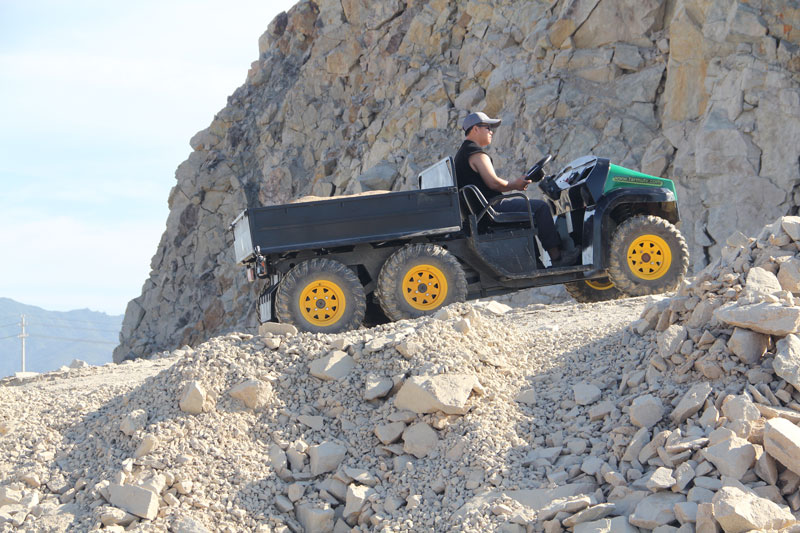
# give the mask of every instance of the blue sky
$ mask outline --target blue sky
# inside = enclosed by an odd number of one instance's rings
[[[209,125],[215,113],[224,108],[227,96],[244,82],[250,63],[258,58],[258,39],[278,12],[290,9],[296,0],[141,0],[135,3],[118,0],[0,0],[0,243],[0,296],[52,310],[90,309],[120,315],[129,300],[138,296],[166,223],[168,194],[174,183],[174,170],[190,154],[189,138]]]

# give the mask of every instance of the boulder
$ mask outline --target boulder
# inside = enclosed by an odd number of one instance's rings
[[[764,430],[764,449],[767,454],[777,460],[787,468],[796,474],[800,476],[800,427],[786,419],[780,418],[774,418],[767,421]]]
[[[438,411],[448,414],[463,414],[467,412],[466,402],[473,390],[481,388],[476,376],[465,374],[441,374],[432,376],[413,376],[407,379],[399,390],[395,399],[395,407],[399,409],[406,409],[416,413],[430,413]]]
[[[769,271],[761,267],[752,267],[748,273],[745,288],[750,291],[765,294],[774,294],[780,292],[782,288],[776,275]]]
[[[373,400],[384,397],[392,390],[394,383],[391,378],[382,377],[371,374],[366,377],[364,400]]]
[[[756,451],[753,445],[744,439],[734,436],[707,448],[703,449],[703,456],[709,461],[714,464],[717,469],[722,475],[731,477],[739,481],[753,465],[755,461]]]
[[[129,436],[133,435],[135,432],[144,428],[147,422],[148,417],[146,411],[142,409],[138,409],[131,412],[125,417],[120,425],[120,430],[125,434]]]
[[[780,264],[781,265],[777,277],[778,280],[782,289],[794,293],[800,293],[800,259],[794,257]]]
[[[272,385],[268,382],[262,381],[258,379],[250,379],[234,386],[229,391],[230,396],[243,402],[245,406],[251,409],[259,409],[268,404],[272,396]]]
[[[574,398],[575,402],[579,405],[589,405],[596,402],[601,398],[602,394],[601,390],[596,385],[585,382],[580,382],[573,386]]]
[[[383,424],[376,426],[374,433],[384,445],[388,445],[399,439],[406,427],[405,423],[401,422],[391,422],[393,423]]]
[[[714,317],[721,322],[735,326],[770,335],[782,336],[800,332],[800,307],[786,307],[777,303],[760,302],[755,304],[741,305],[734,303],[725,304],[714,311]]]
[[[263,336],[272,335],[293,336],[299,333],[295,325],[285,323],[266,322],[261,324],[258,329],[258,334]]]
[[[326,441],[316,445],[310,446],[307,451],[310,461],[311,474],[315,476],[328,472],[336,470],[344,459],[347,449],[343,446],[332,442]]]
[[[310,503],[298,504],[295,512],[297,520],[306,532],[325,533],[332,533],[334,529],[335,514],[333,509],[326,507],[318,507]]]
[[[196,381],[191,381],[185,385],[179,400],[179,406],[181,410],[190,414],[198,414],[202,413],[206,397],[206,391],[200,382]]]
[[[661,420],[664,414],[664,408],[660,398],[649,394],[643,396],[637,397],[631,404],[629,413],[632,423],[639,427],[651,428]]]
[[[673,411],[670,416],[673,421],[678,424],[682,424],[687,419],[697,413],[703,406],[706,399],[712,390],[711,385],[707,382],[703,382],[694,385],[690,388]]]
[[[634,513],[630,515],[629,520],[630,524],[640,528],[653,529],[660,526],[668,524],[675,520],[674,508],[675,504],[686,501],[685,495],[668,492],[659,492],[646,497],[639,502],[635,509]]]
[[[800,392],[800,338],[796,335],[790,334],[776,343],[776,355],[773,361],[773,368],[776,374],[791,384]]]
[[[108,488],[109,496],[109,502],[113,505],[139,517],[149,520],[155,519],[158,513],[159,503],[159,496],[152,491],[133,485],[110,484]]]
[[[436,447],[438,443],[438,436],[435,430],[430,427],[426,422],[418,422],[406,428],[403,433],[402,438],[404,442],[403,449],[405,452],[413,455],[418,458],[424,457],[430,454]]]
[[[746,491],[734,486],[725,486],[716,493],[713,499],[713,516],[726,533],[742,533],[753,530],[757,531],[776,530],[795,523],[795,518],[790,512],[767,499],[759,497],[750,491]]]
[[[361,512],[363,507],[367,502],[368,497],[376,491],[368,486],[352,483],[347,487],[346,498],[346,502],[343,514],[344,519],[349,523],[354,524]]]
[[[767,350],[769,343],[769,336],[761,333],[742,328],[736,327],[727,344],[728,349],[739,358],[742,363],[750,365],[757,363]]]
[[[313,361],[309,365],[309,371],[313,376],[325,381],[331,381],[340,380],[346,377],[355,366],[355,360],[344,351],[334,350],[330,355]]]

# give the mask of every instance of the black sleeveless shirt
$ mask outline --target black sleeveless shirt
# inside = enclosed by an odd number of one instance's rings
[[[484,197],[488,200],[502,193],[500,193],[489,188],[485,183],[479,173],[472,169],[469,163],[469,157],[474,154],[487,152],[475,142],[470,140],[465,140],[459,149],[454,159],[454,163],[457,182],[459,189],[467,185],[474,185],[483,193]]]

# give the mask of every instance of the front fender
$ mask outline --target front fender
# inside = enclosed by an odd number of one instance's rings
[[[679,225],[680,220],[676,197],[673,191],[665,188],[626,188],[611,191],[602,198],[596,206],[593,215],[584,222],[584,239],[590,238],[593,245],[593,264],[597,272],[604,270],[608,267],[608,255],[607,251],[615,228],[626,219],[636,215],[655,215],[663,218],[673,224]]]

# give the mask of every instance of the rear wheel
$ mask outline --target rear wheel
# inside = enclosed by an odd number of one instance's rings
[[[676,289],[688,270],[689,258],[688,247],[683,237],[676,227],[664,219],[654,216],[637,216],[624,221],[616,230],[610,244],[609,265],[609,278],[623,293],[633,296],[656,294]]]
[[[364,290],[356,275],[346,265],[334,260],[318,258],[306,261],[294,267],[281,281],[276,294],[276,315],[279,321],[296,325],[300,330],[313,332],[332,333],[355,329],[362,323],[365,312],[366,302]]]
[[[622,297],[621,291],[607,277],[593,280],[585,280],[574,282],[564,284],[565,289],[577,302],[584,303],[588,303],[612,300]]]
[[[388,318],[395,320],[414,318],[432,313],[442,307],[455,302],[464,301],[467,293],[467,286],[464,271],[456,258],[442,247],[431,244],[416,244],[403,247],[392,255],[383,266],[379,275],[376,293],[382,309]]]

